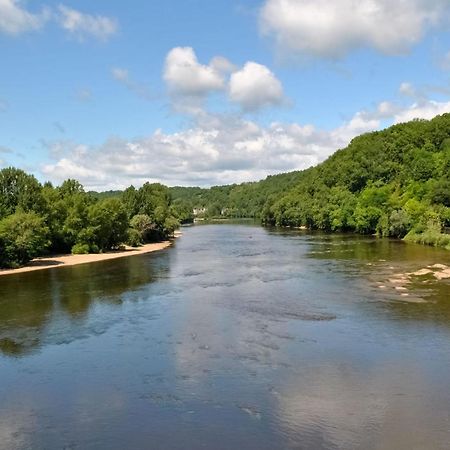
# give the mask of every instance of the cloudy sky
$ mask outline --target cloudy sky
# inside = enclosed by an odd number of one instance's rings
[[[159,181],[169,185],[211,185],[256,180],[275,173],[306,168],[319,162],[361,133],[415,118],[428,118],[450,110],[450,0],[161,0],[124,2],[117,0],[0,0],[0,167],[14,165],[35,174],[40,179],[59,183],[68,177],[78,178],[86,187],[99,190],[123,188],[131,184],[138,186],[147,181]]]

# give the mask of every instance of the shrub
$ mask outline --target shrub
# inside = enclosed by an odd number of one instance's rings
[[[142,245],[141,233],[137,230],[133,228],[128,228],[128,233],[127,244],[131,246],[132,247],[138,247]]]
[[[71,250],[72,254],[89,254],[90,252],[90,248],[88,244],[84,244],[78,243],[74,245]]]

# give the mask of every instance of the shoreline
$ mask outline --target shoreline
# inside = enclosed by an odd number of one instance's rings
[[[91,263],[133,256],[146,254],[165,249],[172,245],[173,240],[169,240],[161,242],[146,244],[138,248],[128,247],[122,251],[114,251],[105,253],[93,254],[85,254],[77,255],[69,254],[40,257],[34,259],[24,266],[16,269],[0,269],[0,276],[10,275],[35,271],[52,269],[61,267],[65,267]],[[180,236],[177,233],[175,237]]]

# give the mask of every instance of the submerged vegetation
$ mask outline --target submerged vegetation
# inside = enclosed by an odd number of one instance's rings
[[[262,181],[204,189],[196,187],[166,187],[160,184],[145,183],[139,190],[132,186],[124,191],[111,191],[103,193],[86,192],[77,180],[67,180],[56,188],[49,183],[42,185],[33,176],[13,167],[0,170],[0,267],[16,267],[45,252],[58,253],[95,253],[119,248],[125,243],[135,245],[167,239],[180,224],[192,221],[194,215],[207,218],[222,217],[248,217],[259,218],[263,224],[290,227],[300,227],[328,231],[343,231],[394,237],[425,244],[450,247],[450,235],[443,232],[450,226],[450,114],[445,114],[430,121],[418,120],[393,126],[385,130],[365,134],[353,139],[347,148],[339,150],[321,164],[306,170],[271,176]]]

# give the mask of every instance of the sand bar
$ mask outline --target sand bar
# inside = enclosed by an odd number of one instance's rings
[[[47,269],[53,268],[64,267],[95,262],[149,253],[167,248],[172,244],[172,241],[165,241],[163,242],[147,244],[137,248],[128,247],[123,251],[118,251],[96,254],[72,255],[72,254],[43,257],[33,259],[30,263],[23,267],[15,269],[0,269],[0,276]]]

